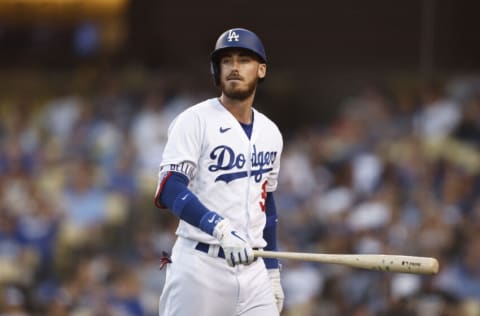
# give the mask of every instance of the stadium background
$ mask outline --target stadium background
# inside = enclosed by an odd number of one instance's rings
[[[209,75],[209,54],[218,35],[227,28],[241,26],[255,31],[262,39],[267,50],[269,73],[257,97],[257,108],[272,117],[283,131],[286,143],[278,196],[281,250],[341,253],[394,253],[438,257],[442,268],[436,277],[380,273],[319,264],[284,261],[283,284],[287,296],[284,315],[480,315],[480,153],[480,47],[476,17],[480,4],[474,1],[338,1],[329,3],[256,1],[193,3],[146,0],[0,0],[0,315],[154,315],[165,272],[158,269],[161,252],[171,248],[176,221],[169,213],[155,209],[152,201],[158,162],[171,118],[187,106],[218,93]]]

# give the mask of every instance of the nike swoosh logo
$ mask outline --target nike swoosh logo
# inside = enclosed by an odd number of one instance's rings
[[[224,128],[220,127],[219,129],[220,133],[224,133],[231,129],[231,127]]]
[[[188,193],[183,197],[182,196],[181,200],[185,200],[189,194]]]
[[[245,242],[246,242],[243,238],[238,235],[236,231],[231,231],[231,234],[236,237]]]
[[[206,221],[210,222],[208,223],[213,223],[214,219],[215,219],[216,215],[212,215],[212,217]]]

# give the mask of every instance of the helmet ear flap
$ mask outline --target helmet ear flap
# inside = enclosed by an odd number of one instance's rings
[[[211,61],[210,66],[210,71],[214,81],[215,86],[220,86],[220,70],[217,62],[213,61]]]

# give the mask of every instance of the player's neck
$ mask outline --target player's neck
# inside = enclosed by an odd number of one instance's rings
[[[223,94],[219,98],[220,103],[240,122],[246,124],[250,124],[252,121],[252,106],[254,97],[253,95],[247,99],[241,100],[233,99],[229,98]]]

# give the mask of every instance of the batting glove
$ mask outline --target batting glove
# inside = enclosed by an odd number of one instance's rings
[[[223,249],[225,256],[225,258],[229,266],[234,266],[238,264],[245,264],[247,265],[253,262],[254,258],[253,251],[251,247],[247,242],[245,238],[232,227],[230,223],[227,219],[223,219],[216,225],[213,232],[213,236],[219,240],[220,244]]]
[[[266,270],[268,271],[269,278],[271,282],[273,292],[276,302],[276,303],[279,313],[282,311],[284,302],[284,294],[282,286],[280,280],[280,269],[270,269]]]

